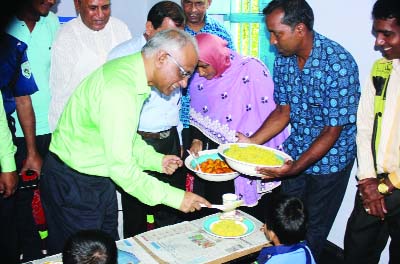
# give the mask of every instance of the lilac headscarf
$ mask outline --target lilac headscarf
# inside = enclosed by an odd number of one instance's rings
[[[220,48],[220,41],[216,41],[217,37],[204,37],[210,34],[200,34],[204,36],[198,38],[200,60],[210,64],[216,69],[225,69],[218,77],[208,80],[202,77],[196,72],[189,84],[189,90],[191,99],[190,124],[196,127],[207,137],[220,144],[234,142],[238,139],[235,136],[236,130],[250,137],[257,130],[276,106],[273,99],[273,91],[274,87],[271,75],[265,65],[256,58],[244,57],[233,51],[229,50],[230,67],[224,59],[208,59],[212,58],[224,58],[224,51],[228,49]],[[262,194],[257,192],[257,185],[260,186],[260,178],[239,176],[235,180],[235,192],[249,205],[255,205]],[[278,148],[288,136],[288,130],[286,129],[264,145],[269,147]]]

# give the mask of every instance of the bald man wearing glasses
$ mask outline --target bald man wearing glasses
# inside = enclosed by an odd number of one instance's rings
[[[52,138],[49,154],[44,161],[41,189],[43,194],[43,203],[48,221],[51,253],[60,252],[65,240],[73,233],[82,229],[100,229],[118,239],[117,228],[117,202],[114,183],[118,185],[126,192],[148,205],[164,204],[184,212],[193,212],[201,208],[200,203],[210,206],[209,202],[200,196],[182,190],[160,181],[143,171],[148,170],[171,174],[184,163],[177,155],[165,155],[158,153],[141,139],[137,132],[142,105],[149,95],[151,86],[155,87],[163,94],[168,96],[179,87],[186,87],[189,77],[196,67],[198,58],[197,45],[190,35],[179,29],[170,29],[158,33],[146,43],[141,52],[113,60],[105,64],[86,78],[76,89],[67,104]]]
[[[146,143],[152,146],[158,153],[181,156],[182,155],[181,140],[182,124],[179,120],[181,89],[177,88],[168,96],[162,93],[156,88],[152,86],[150,95],[146,100],[141,111],[138,128],[138,132]],[[144,45],[158,32],[168,29],[173,28],[183,29],[185,22],[185,16],[181,6],[172,1],[160,1],[151,7],[148,13],[144,33],[117,46],[109,53],[108,58],[109,60],[132,54],[141,50]],[[154,227],[160,227],[177,223],[181,221],[179,212],[172,208],[162,205],[151,207],[141,202],[136,198],[121,190],[117,190],[121,193],[121,204],[123,219],[123,234],[125,238],[134,236],[148,230],[148,223],[154,222]],[[172,175],[167,175],[163,173],[149,172],[148,173],[160,180],[170,184],[175,187],[184,189],[185,185],[184,169],[179,169]],[[182,76],[189,78],[191,73],[186,71],[172,55],[167,53],[168,59],[177,66]]]

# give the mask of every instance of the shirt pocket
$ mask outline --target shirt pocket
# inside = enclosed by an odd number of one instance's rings
[[[313,98],[308,104],[309,112],[314,122],[314,125],[317,126],[323,126],[324,122],[323,123],[324,119],[323,109],[324,107],[323,102],[321,98]]]

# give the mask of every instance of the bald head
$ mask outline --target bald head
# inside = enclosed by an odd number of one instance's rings
[[[81,18],[84,24],[93,31],[97,31],[101,30],[105,27],[109,20],[111,13],[111,7],[110,0],[74,0],[75,7]]]

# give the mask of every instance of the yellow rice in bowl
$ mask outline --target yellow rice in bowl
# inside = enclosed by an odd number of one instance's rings
[[[219,236],[226,237],[235,237],[240,236],[246,233],[246,229],[242,224],[238,223],[234,220],[220,220],[211,226],[211,231],[215,234]]]
[[[278,157],[273,151],[261,148],[254,146],[240,147],[237,145],[233,145],[224,152],[225,155],[236,160],[243,162],[261,165],[270,166],[279,166],[283,165],[284,161]]]

